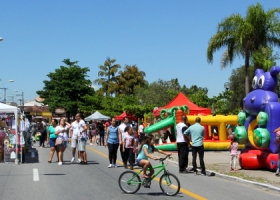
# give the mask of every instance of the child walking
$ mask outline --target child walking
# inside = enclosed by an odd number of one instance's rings
[[[147,135],[149,136],[145,136],[139,151],[139,154],[136,161],[138,166],[143,167],[143,178],[151,178],[154,173],[154,169],[153,169],[151,164],[148,160],[148,158],[155,160],[158,160],[158,158],[151,155],[154,151],[156,151],[162,154],[169,155],[169,156],[173,154],[171,153],[167,153],[163,151],[159,150],[157,150],[154,146],[154,135]],[[151,173],[147,174],[147,170],[149,167],[150,172]]]
[[[231,145],[227,148],[230,150],[231,160],[230,165],[231,163],[231,169],[230,169],[231,171],[235,170],[235,171],[237,170],[236,166],[238,155],[238,144],[236,136],[235,138],[234,136],[231,140]]]
[[[127,161],[129,160],[130,165],[130,169],[133,170],[133,167],[135,158],[135,154],[136,144],[134,136],[132,127],[130,126],[128,126],[123,130],[128,133],[124,135],[126,135],[124,139],[124,143],[122,151],[123,151],[125,156],[124,157],[124,164],[126,170],[127,168]]]

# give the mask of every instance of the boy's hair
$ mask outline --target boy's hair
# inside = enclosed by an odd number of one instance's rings
[[[142,143],[141,142],[141,146],[139,152],[141,152],[143,145],[147,144],[148,146],[150,143],[150,142],[154,137],[154,135],[150,134],[152,135],[149,135],[145,136]],[[154,145],[151,145],[152,150],[151,154],[152,153],[156,150],[155,149]]]

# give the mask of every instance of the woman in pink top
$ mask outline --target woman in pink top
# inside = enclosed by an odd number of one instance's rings
[[[231,145],[227,148],[230,150],[231,160],[230,165],[231,163],[231,171],[236,170],[237,170],[236,167],[237,160],[238,154],[238,145],[237,138],[235,137],[233,137],[231,141]]]

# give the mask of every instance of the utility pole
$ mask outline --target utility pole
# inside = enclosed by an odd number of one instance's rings
[[[19,94],[15,96],[20,96],[23,98],[18,100],[20,100],[20,104],[22,104],[22,111],[24,114],[24,92],[21,93],[23,94]]]
[[[4,104],[6,104],[6,90],[9,88],[0,88],[1,89],[5,90],[4,91]]]

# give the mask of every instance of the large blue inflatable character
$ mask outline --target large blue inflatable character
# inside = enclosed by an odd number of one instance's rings
[[[239,125],[236,129],[236,136],[239,142],[247,145],[241,153],[239,161],[242,168],[245,169],[254,169],[267,168],[271,170],[275,170],[277,166],[278,155],[277,152],[279,145],[276,141],[276,135],[274,131],[276,128],[280,127],[280,105],[277,94],[274,92],[277,86],[277,76],[280,72],[280,68],[274,65],[269,72],[265,72],[261,69],[257,69],[255,72],[255,76],[252,82],[253,91],[251,92],[243,99],[244,103],[244,110],[238,114],[238,123]]]

